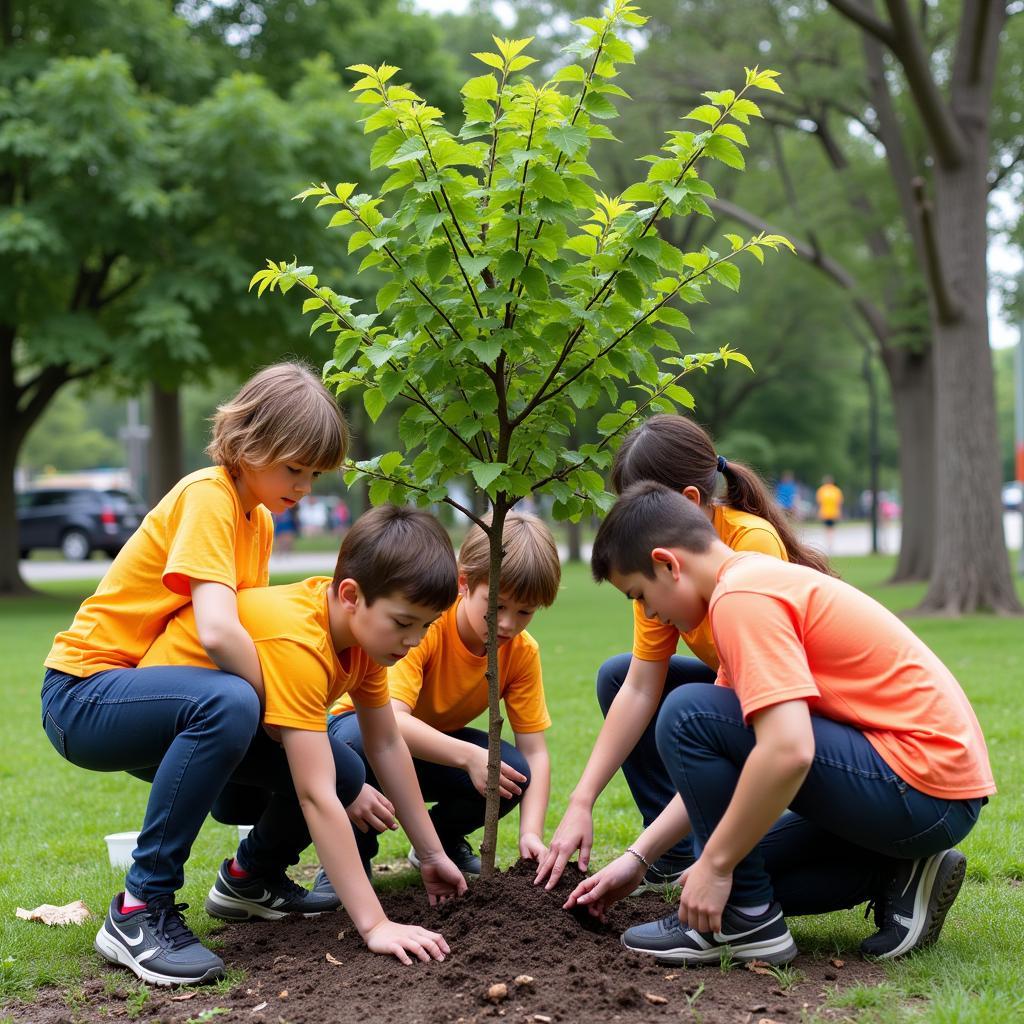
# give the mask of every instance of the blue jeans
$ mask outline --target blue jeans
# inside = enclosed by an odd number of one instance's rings
[[[655,732],[658,715],[656,711],[633,750],[623,763],[622,770],[635,803],[640,811],[646,829],[677,793],[658,751]],[[670,660],[664,689],[658,712],[663,707],[668,695],[680,686],[692,683],[714,683],[717,672],[696,658],[673,656]],[[632,655],[627,653],[607,659],[599,669],[596,684],[598,702],[605,717],[624,681],[632,660]],[[686,837],[663,855],[685,866],[694,861],[693,837]]]
[[[730,902],[745,907],[778,899],[788,914],[818,913],[852,906],[878,895],[901,861],[926,857],[955,845],[970,832],[985,799],[949,800],[932,797],[909,785],[890,768],[858,729],[822,717],[811,716],[816,749],[812,765],[787,814],[779,819],[753,851],[735,867]],[[729,688],[700,686],[677,689],[665,699],[656,726],[657,747],[689,814],[696,842],[702,847],[723,816],[733,796],[742,769],[756,742],[753,730],[744,724],[737,695]]]
[[[435,802],[429,813],[442,845],[448,849],[484,824],[485,800],[474,787],[468,773],[458,768],[413,758],[413,763],[424,801]],[[370,785],[378,786],[364,751],[357,715],[353,711],[329,718],[328,730],[337,760],[339,747],[356,752],[362,760]],[[524,794],[530,779],[530,769],[525,758],[516,747],[502,740],[501,760],[525,776],[527,780],[522,786]],[[354,833],[361,857],[371,860],[378,851],[378,833],[371,829],[365,833],[355,828]],[[487,748],[487,733],[477,729],[467,727],[445,735]],[[499,806],[499,816],[503,817],[522,801],[521,796],[510,799],[501,798]]]
[[[203,822],[212,808],[219,821],[257,824],[238,852],[242,866],[258,872],[275,871],[297,861],[299,853],[310,841],[294,789],[283,749],[262,733],[258,698],[249,683],[231,674],[195,667],[155,666],[150,668],[107,670],[82,679],[51,670],[45,674],[41,698],[44,731],[59,754],[72,763],[93,771],[125,771],[152,784],[143,825],[125,884],[132,893],[146,901],[176,892],[184,882],[184,865]],[[361,761],[343,754],[339,772],[339,795],[353,799],[363,784]]]

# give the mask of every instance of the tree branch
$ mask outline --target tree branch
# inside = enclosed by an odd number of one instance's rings
[[[354,463],[346,463],[348,468],[372,479],[380,480],[424,494],[429,494],[428,488],[400,479],[385,475],[381,473],[363,468]],[[453,507],[486,532],[490,527],[483,519],[449,496],[445,496],[441,501]]]
[[[827,0],[832,7],[863,30],[887,46],[893,49],[895,42],[895,34],[891,25],[876,17],[872,10],[866,7],[858,0]]]
[[[959,320],[963,312],[961,305],[953,295],[948,277],[944,271],[941,249],[936,230],[933,204],[927,196],[924,178],[918,177],[911,181],[919,213],[924,250],[926,271],[935,298],[937,311],[942,322],[948,324]]]

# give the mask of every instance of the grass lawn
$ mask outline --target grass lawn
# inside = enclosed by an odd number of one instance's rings
[[[82,928],[50,929],[14,919],[14,908],[82,899],[99,915],[124,878],[107,864],[103,834],[140,827],[149,787],[125,775],[87,773],[59,759],[41,730],[38,699],[42,661],[54,633],[70,621],[87,583],[48,585],[46,596],[1,604],[0,639],[4,668],[0,683],[5,708],[0,730],[0,1004],[10,998],[30,998],[34,987],[51,983],[70,986],[69,1006],[73,1006],[76,981],[97,972],[101,963],[92,948],[95,923]],[[1024,1021],[1020,960],[1024,945],[1024,717],[1020,696],[1024,659],[1020,621],[974,617],[957,621],[912,619],[911,625],[953,670],[971,697],[987,736],[1000,792],[962,847],[969,858],[968,880],[937,947],[888,968],[889,980],[882,987],[849,990],[840,1000],[851,1020],[872,1022],[927,1021],[939,1023]],[[611,587],[594,588],[582,566],[567,571],[564,590],[554,608],[538,615],[531,630],[541,644],[553,727],[549,735],[554,771],[552,804],[547,823],[549,838],[584,762],[601,720],[592,689],[595,670],[604,657],[629,649],[632,620],[625,601]],[[235,830],[208,820],[195,845],[180,898],[190,904],[189,921],[202,936],[214,925],[201,908],[220,859],[234,851]],[[640,820],[619,775],[597,804],[595,865],[616,856],[637,834]],[[851,953],[870,928],[853,911],[791,921],[800,948]],[[886,558],[838,560],[843,576],[897,611],[912,606],[921,593],[917,586],[883,587],[891,562]],[[501,828],[499,860],[509,864],[517,854],[515,814]],[[403,858],[408,845],[399,834],[384,837],[381,860]]]

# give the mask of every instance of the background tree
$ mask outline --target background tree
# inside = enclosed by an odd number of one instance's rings
[[[375,197],[348,183],[313,186],[300,195],[334,211],[328,227],[350,227],[348,251],[365,253],[360,270],[376,270],[388,278],[376,297],[377,313],[357,313],[354,300],[321,283],[311,267],[272,261],[252,278],[259,291],[300,287],[305,311],[337,338],[325,378],[343,394],[360,388],[368,414],[374,419],[393,401],[404,405],[399,427],[404,448],[356,465],[345,479],[371,478],[372,501],[447,502],[482,527],[490,541],[488,628],[489,746],[488,810],[481,853],[485,874],[494,869],[501,731],[496,626],[504,521],[508,511],[527,494],[551,494],[555,518],[568,520],[611,503],[602,476],[619,436],[643,414],[692,406],[692,397],[678,382],[685,374],[743,357],[728,348],[685,356],[670,328],[689,329],[688,318],[677,305],[706,302],[705,288],[715,282],[738,289],[740,254],[764,261],[765,249],[789,243],[777,235],[726,236],[724,253],[703,246],[686,252],[660,237],[658,226],[673,216],[706,216],[714,190],[697,172],[706,159],[743,168],[744,127],[760,112],[750,93],[779,91],[775,71],[748,70],[740,90],[709,91],[648,162],[647,177],[613,198],[594,191],[588,155],[592,141],[615,138],[603,122],[618,114],[613,99],[627,96],[613,80],[634,55],[625,35],[646,21],[627,0],[614,0],[603,17],[579,20],[586,36],[568,48],[574,58],[539,86],[521,72],[535,61],[523,53],[530,40],[495,40],[498,50],[474,55],[493,71],[470,79],[463,87],[465,121],[457,136],[444,127],[442,111],[396,80],[397,67],[357,65],[354,90],[370,110],[363,128],[378,135],[369,162],[392,171]],[[580,412],[593,406],[602,394],[616,407],[596,424],[601,440],[573,446],[566,441]],[[468,473],[491,502],[487,519],[451,498],[449,482]]]

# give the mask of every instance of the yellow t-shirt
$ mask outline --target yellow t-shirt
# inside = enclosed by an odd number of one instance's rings
[[[633,657],[649,661],[662,661],[675,654],[680,636],[696,657],[712,668],[717,669],[719,662],[710,623],[707,617],[693,630],[682,634],[674,627],[646,617],[641,602],[634,602],[634,632]],[[720,539],[735,551],[755,551],[788,561],[788,555],[777,532],[770,522],[758,516],[722,505],[713,507],[713,524]]]
[[[270,512],[260,505],[246,518],[233,480],[222,466],[195,471],[178,482],[148,514],[114,560],[93,595],[83,603],[70,627],[56,636],[45,666],[78,677],[87,677],[104,670],[135,667],[154,639],[162,633],[169,619],[180,607],[191,602],[191,579],[222,583],[236,590],[267,585],[274,526]]]
[[[805,699],[812,713],[853,727],[862,732],[883,760],[904,780],[925,793],[940,799],[970,799],[996,792],[982,731],[969,701],[950,671],[900,619],[851,585],[807,567],[786,564],[747,553],[730,558],[721,566],[708,609],[721,659],[717,684],[734,689],[746,720],[759,710],[795,699]]]
[[[839,518],[843,501],[843,494],[839,487],[833,484],[823,484],[816,490],[816,498],[819,518],[823,520],[835,520]]]
[[[293,584],[250,589],[238,594],[239,620],[254,641],[262,669],[266,700],[264,723],[319,732],[326,731],[326,710],[344,693],[353,693],[360,704],[379,708],[389,703],[386,669],[371,660],[362,648],[352,646],[337,654],[331,640],[327,604],[328,577],[314,577]],[[140,667],[155,665],[185,665],[214,668],[198,638],[192,605],[182,608],[142,659]]]
[[[457,633],[457,601],[431,626],[422,642],[387,671],[390,696],[407,704],[415,717],[443,732],[452,732],[465,726],[488,707],[486,672],[487,659],[468,650]],[[525,630],[498,650],[500,691],[512,730],[517,733],[542,732],[551,725],[544,694],[539,649],[535,640]],[[332,715],[352,710],[352,702],[344,696],[331,710]]]

